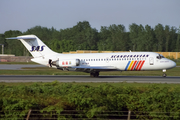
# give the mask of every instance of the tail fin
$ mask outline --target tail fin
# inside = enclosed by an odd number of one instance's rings
[[[32,55],[34,58],[40,57],[44,57],[46,55],[50,55],[57,54],[57,53],[53,51],[40,40],[37,36],[33,35],[23,35],[25,36],[21,36],[10,38],[5,38],[8,39],[19,39],[27,49]]]

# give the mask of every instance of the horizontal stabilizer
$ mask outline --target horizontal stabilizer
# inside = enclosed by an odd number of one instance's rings
[[[28,35],[27,37],[25,36],[22,36],[18,37],[6,38],[7,39],[20,39],[31,40],[32,38],[32,40],[37,38],[33,36],[29,37]]]

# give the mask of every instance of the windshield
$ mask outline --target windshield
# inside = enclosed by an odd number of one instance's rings
[[[162,55],[160,54],[155,58],[159,59],[166,58]]]

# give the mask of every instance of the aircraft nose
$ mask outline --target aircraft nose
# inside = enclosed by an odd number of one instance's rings
[[[172,68],[176,67],[176,63],[173,61],[170,62],[170,63],[172,67]]]

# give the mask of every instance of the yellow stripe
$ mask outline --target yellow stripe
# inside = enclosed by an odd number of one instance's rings
[[[132,64],[133,66],[134,61],[131,61],[130,66],[129,64],[128,70],[131,70]]]

